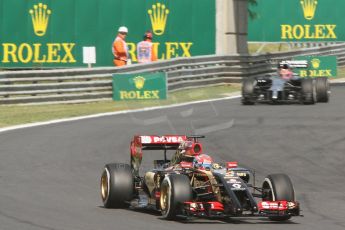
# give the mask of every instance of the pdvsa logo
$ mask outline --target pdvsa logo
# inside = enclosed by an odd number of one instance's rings
[[[295,25],[288,24],[288,23],[281,25],[281,40],[288,40],[297,41],[302,40],[307,41],[309,40],[318,41],[336,40],[337,38],[336,27],[338,26],[335,24],[323,24],[319,22],[315,23],[314,20],[317,16],[317,12],[322,8],[318,7],[321,0],[298,0],[303,13],[303,17],[308,22]]]

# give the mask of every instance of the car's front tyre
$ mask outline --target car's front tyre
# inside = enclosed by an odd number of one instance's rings
[[[311,78],[304,78],[301,83],[302,93],[302,97],[301,99],[303,104],[310,105],[315,104],[316,100],[316,90],[314,82],[315,81]]]
[[[253,78],[245,78],[242,84],[242,104],[245,105],[254,105],[255,103],[254,93],[255,81],[257,81]]]
[[[173,174],[165,177],[161,184],[160,201],[160,206],[162,217],[169,220],[176,219],[177,215],[182,214],[183,204],[184,202],[192,200],[192,189],[189,178],[185,175],[177,174]]]
[[[319,77],[315,79],[316,94],[317,102],[327,103],[329,100],[330,89],[329,85],[329,81],[327,77]]]
[[[262,200],[265,201],[280,201],[284,200],[285,201],[294,202],[295,200],[295,192],[291,181],[289,177],[285,174],[271,174],[266,177],[263,183],[262,188]],[[283,221],[287,220],[291,218],[291,216],[273,216],[268,218],[271,220],[276,221]]]

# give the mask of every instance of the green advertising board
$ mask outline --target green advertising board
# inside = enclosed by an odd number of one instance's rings
[[[337,76],[337,57],[335,56],[299,56],[301,57],[296,57],[295,60],[304,60],[308,61],[308,68],[295,69],[295,71],[299,76],[304,77],[327,77],[331,78]]]
[[[82,47],[96,46],[96,66],[113,66],[112,43],[117,34],[117,29],[121,26],[126,26],[129,30],[127,41],[129,48],[129,54],[132,61],[136,62],[136,44],[141,41],[145,31],[152,30],[154,37],[154,46],[158,53],[158,59],[168,59],[176,57],[187,57],[197,55],[215,54],[215,1],[209,0],[94,0],[0,0],[1,19],[0,28],[0,67],[68,67],[85,66],[82,62]]]
[[[250,5],[250,11],[254,13],[254,17],[249,18],[248,33],[248,41],[267,42],[320,42],[341,41],[345,41],[345,21],[343,16],[345,7],[345,0],[257,0],[257,5]]]
[[[166,73],[152,73],[148,74],[143,73],[141,74],[113,74],[113,100],[154,100],[167,99],[167,82]]]

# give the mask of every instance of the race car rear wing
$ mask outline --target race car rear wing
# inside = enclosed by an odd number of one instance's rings
[[[161,136],[153,135],[149,136],[145,135],[136,135],[131,142],[130,146],[131,162],[131,166],[134,174],[138,177],[139,168],[141,164],[143,152],[141,151],[146,150],[164,150],[164,159],[166,162],[166,150],[177,150],[181,142],[185,141],[189,138],[184,135],[167,135]]]
[[[135,146],[139,147],[140,146],[142,150],[160,150],[173,149],[177,149],[181,142],[182,142],[187,140],[187,136],[183,135],[166,135],[162,136],[134,136],[134,138],[132,142]]]
[[[288,65],[290,69],[291,68],[308,68],[308,61],[306,60],[285,60],[280,62],[279,63],[279,67],[282,68],[286,65]]]

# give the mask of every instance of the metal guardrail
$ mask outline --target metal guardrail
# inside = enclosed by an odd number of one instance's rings
[[[168,87],[169,91],[174,91],[184,89],[204,86],[231,83],[240,83],[243,77],[271,74],[275,71],[273,63],[277,63],[280,60],[290,59],[296,56],[309,55],[334,55],[338,57],[338,66],[345,66],[345,44],[336,44],[326,47],[311,48],[300,50],[260,55],[240,55],[218,56],[213,55],[188,58],[180,58],[162,61],[146,64],[138,64],[119,68],[113,67],[108,67],[88,69],[65,69],[43,70],[10,71],[0,72],[0,104],[47,103],[86,102],[92,101],[110,100],[112,96],[112,74],[117,73],[166,72],[168,77]]]

